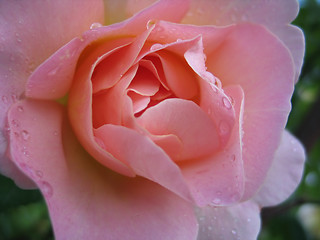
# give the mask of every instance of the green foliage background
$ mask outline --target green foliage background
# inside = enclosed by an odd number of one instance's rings
[[[301,9],[299,15],[294,24],[299,26],[303,29],[306,36],[306,53],[304,65],[300,80],[296,87],[292,101],[293,105],[293,109],[288,122],[287,128],[297,136],[305,145],[308,156],[302,183],[294,195],[286,202],[279,206],[273,208],[263,209],[262,214],[263,224],[259,240],[320,240],[320,121],[320,1],[312,0],[301,1]],[[53,235],[47,211],[46,206],[40,193],[36,190],[25,191],[20,189],[9,179],[0,175],[0,240],[49,240],[53,239]]]

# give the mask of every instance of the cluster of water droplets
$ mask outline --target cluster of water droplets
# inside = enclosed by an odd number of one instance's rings
[[[43,179],[44,175],[42,171],[33,168],[30,164],[30,160],[34,157],[29,151],[29,146],[32,140],[31,133],[30,135],[29,131],[23,128],[22,125],[18,119],[12,119],[10,123],[10,127],[7,128],[8,133],[12,135],[15,138],[14,141],[19,146],[21,154],[17,159],[19,167],[23,170],[25,174],[31,178],[40,188],[43,194],[47,197],[51,197],[53,194],[53,189],[51,185],[47,181]],[[23,106],[17,106],[17,110],[20,115],[25,113]],[[33,120],[37,120],[34,117]]]

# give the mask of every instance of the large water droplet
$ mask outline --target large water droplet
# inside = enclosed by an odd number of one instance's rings
[[[90,26],[90,28],[91,30],[97,28],[104,26],[100,23],[96,23],[98,22],[94,23]]]
[[[8,103],[8,99],[7,96],[2,96],[2,99],[3,103]]]
[[[22,106],[18,106],[17,108],[19,112],[23,112],[24,110]]]
[[[19,33],[17,33],[15,34],[17,42],[19,43],[23,42],[22,41],[20,37]]]
[[[227,109],[231,109],[232,107],[231,103],[229,101],[226,97],[223,97],[222,100],[223,104]]]
[[[220,198],[216,198],[212,200],[212,203],[216,205],[222,204],[221,203],[221,199]]]
[[[53,76],[57,73],[59,68],[57,67],[55,68],[50,71],[49,70],[48,76]]]
[[[25,141],[29,140],[30,136],[29,132],[25,130],[24,129],[21,133],[21,135],[24,141],[25,139]]]
[[[223,121],[221,121],[219,127],[220,133],[223,135],[225,135],[229,133],[230,129],[230,128],[227,122]]]
[[[52,197],[53,193],[53,189],[51,185],[47,182],[45,181],[43,181],[39,184],[41,185],[40,187],[42,190],[43,194],[47,197]]]
[[[14,120],[11,121],[12,125],[15,127],[19,127],[20,126],[19,121],[14,119]]]
[[[152,51],[156,51],[163,48],[163,45],[158,43],[157,43],[153,45],[152,45],[150,49]]]
[[[43,172],[39,170],[38,171],[37,169],[36,174],[38,178],[42,178],[43,176]]]

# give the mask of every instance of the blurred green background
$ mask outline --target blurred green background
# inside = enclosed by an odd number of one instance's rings
[[[306,36],[306,54],[303,68],[300,80],[297,85],[292,101],[293,107],[287,126],[288,129],[302,141],[305,146],[308,155],[303,180],[295,194],[289,200],[277,207],[263,209],[262,214],[263,222],[259,240],[320,240],[320,1],[314,0],[300,0],[301,8],[298,18],[294,22],[295,25],[299,26],[303,29]],[[53,240],[53,235],[47,211],[46,206],[40,193],[36,190],[26,191],[19,189],[11,180],[0,175],[0,240]]]

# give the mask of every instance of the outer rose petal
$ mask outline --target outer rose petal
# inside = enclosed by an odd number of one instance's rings
[[[233,206],[225,207],[211,207],[197,208],[196,211],[198,216],[199,228],[198,240],[236,240],[240,239],[251,240],[256,240],[260,229],[260,210],[257,204],[251,201],[247,201]]]
[[[263,28],[253,25],[239,25],[227,37],[217,50],[207,54],[207,62],[208,70],[214,73],[222,82],[224,86],[235,84],[239,84],[244,91],[245,97],[243,129],[244,134],[243,139],[243,153],[244,167],[247,181],[244,198],[248,199],[255,193],[264,180],[277,148],[291,108],[290,101],[293,91],[294,72],[290,54],[280,41]]]
[[[257,203],[262,207],[275,205],[280,203],[285,200],[291,195],[298,185],[301,179],[303,172],[303,167],[305,159],[306,158],[304,149],[300,142],[292,135],[288,131],[284,131],[282,137],[279,147],[277,151],[270,169],[262,187],[259,191],[254,198]]]
[[[303,32],[298,28],[288,24],[294,20],[298,12],[298,2],[295,0],[284,0],[280,1],[276,0],[237,0],[217,0],[213,1],[209,0],[193,0],[189,11],[186,15],[182,22],[183,23],[201,25],[205,25],[224,26],[236,23],[247,22],[262,24],[278,36],[289,49],[295,62],[296,72],[296,79],[297,81],[301,70],[305,47]]]
[[[125,239],[131,240],[142,239],[162,239],[195,240],[197,232],[197,225],[192,207],[180,198],[156,184],[141,178],[129,178],[113,173],[100,165],[86,153],[78,143],[65,120],[62,107],[53,102],[35,101],[25,101],[17,103],[11,110],[9,116],[11,131],[11,152],[14,162],[31,178],[36,182],[47,201],[56,239],[93,239],[98,240],[108,239],[112,240]],[[19,119],[19,126],[12,123],[14,119]],[[28,136],[22,133],[28,129]],[[15,132],[21,133],[18,137]]]
[[[26,81],[31,72],[44,60],[48,57],[61,46],[90,27],[90,23],[100,21],[103,17],[103,11],[102,2],[98,0],[90,1],[77,1],[77,3],[67,0],[47,1],[36,1],[0,1],[0,57],[0,96],[2,101],[0,105],[0,128],[4,128],[6,113],[10,105],[17,100],[24,90]],[[24,178],[4,155],[6,147],[6,141],[2,131],[0,134],[0,172],[5,175],[13,178],[19,186],[29,187],[30,184],[24,185]],[[23,181],[18,181],[19,177]],[[25,180],[26,183],[30,181]]]
[[[234,102],[237,119],[231,132],[230,139],[222,151],[217,152],[215,155],[191,163],[181,164],[181,170],[188,183],[190,188],[196,199],[198,206],[204,206],[208,204],[213,205],[229,205],[238,202],[242,197],[244,190],[245,174],[244,176],[241,143],[241,133],[242,117],[244,101],[243,90],[238,86],[231,86],[226,89],[227,94],[233,98]]]

